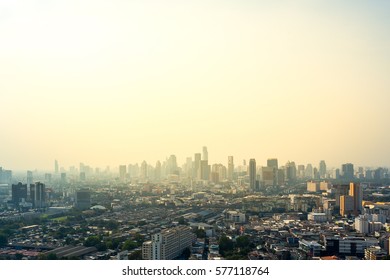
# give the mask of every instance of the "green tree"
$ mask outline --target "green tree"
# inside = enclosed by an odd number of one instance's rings
[[[251,244],[250,240],[248,236],[239,236],[236,240],[236,246],[239,248],[249,248]]]
[[[125,241],[122,246],[122,250],[129,250],[129,251],[134,249],[138,247],[137,243],[132,240],[128,239],[130,240]]]
[[[233,241],[229,238],[224,235],[219,239],[219,250],[221,254],[222,255],[224,256],[227,252],[232,251],[233,251],[234,247]]]
[[[101,243],[101,240],[99,236],[91,236],[87,238],[84,243],[84,246],[89,247],[96,246]]]

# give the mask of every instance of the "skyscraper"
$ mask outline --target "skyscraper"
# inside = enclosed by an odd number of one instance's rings
[[[267,167],[272,167],[278,169],[278,160],[275,158],[270,158],[272,159],[268,159],[267,162]]]
[[[160,182],[161,178],[161,165],[160,161],[158,161],[156,162],[155,171],[155,180],[156,182]]]
[[[354,168],[353,164],[349,163],[347,163],[342,165],[342,171],[341,169],[342,174],[341,174],[343,179],[348,180],[353,180],[354,178]]]
[[[119,176],[121,181],[124,181],[126,177],[127,172],[126,171],[126,165],[120,165],[119,168]]]
[[[353,197],[353,212],[355,216],[362,213],[363,190],[360,184],[350,183],[349,190],[349,196]]]
[[[58,162],[56,159],[54,164],[55,174],[58,174],[59,170],[59,167]]]
[[[256,160],[254,159],[250,159],[249,164],[249,186],[251,191],[255,191],[256,189]]]
[[[194,164],[193,173],[193,177],[196,178],[200,179],[200,174],[201,158],[201,154],[199,153],[195,153],[194,158]]]
[[[228,156],[228,180],[233,180],[234,166],[233,156]]]
[[[207,148],[205,145],[203,148],[203,156],[202,160],[207,160],[208,162],[208,153]]]
[[[12,202],[16,208],[17,207],[18,207],[20,202],[24,200],[25,202],[27,199],[27,185],[20,182],[19,183],[15,185],[13,183],[12,188]]]
[[[30,187],[30,198],[33,205],[33,208],[42,208],[46,206],[46,193],[45,184],[38,182],[34,184],[31,184]]]
[[[324,160],[321,160],[319,164],[319,172],[320,178],[326,178],[326,174],[327,170],[326,168],[326,164]]]

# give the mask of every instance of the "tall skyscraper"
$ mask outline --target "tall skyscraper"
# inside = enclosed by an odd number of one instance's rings
[[[295,162],[287,162],[286,165],[286,170],[285,168],[286,176],[286,181],[290,183],[295,181],[296,179],[296,174],[297,172]]]
[[[119,168],[119,176],[121,181],[124,181],[126,178],[126,173],[127,175],[126,169],[126,165],[120,165]]]
[[[27,199],[27,185],[20,182],[19,183],[15,185],[13,183],[12,188],[12,202],[16,208],[17,207],[18,207],[20,202],[28,200]]]
[[[200,173],[199,179],[204,180],[209,180],[210,170],[210,166],[208,165],[208,161],[206,160],[201,160]]]
[[[270,158],[272,159],[268,159],[267,162],[267,167],[270,167],[278,169],[278,160],[275,158]]]
[[[233,156],[228,156],[228,180],[232,181],[233,180],[234,166]]]
[[[193,177],[196,178],[200,179],[200,174],[201,158],[201,154],[199,153],[195,153],[194,158],[194,164],[193,173]]]
[[[349,190],[349,196],[353,197],[353,211],[355,216],[362,213],[362,209],[363,209],[362,205],[363,197],[363,190],[361,185],[360,184],[350,183]]]
[[[33,172],[31,171],[27,171],[27,185],[33,184]]]
[[[156,162],[155,171],[155,180],[156,182],[160,182],[161,180],[161,165],[160,161],[158,161]]]
[[[255,191],[256,189],[256,160],[254,159],[250,159],[249,164],[249,186],[251,191]]]
[[[58,174],[59,170],[59,167],[58,162],[56,159],[54,164],[55,174]]]
[[[148,175],[147,172],[147,165],[146,161],[143,161],[141,165],[140,171],[141,175],[140,173],[140,178],[145,179],[146,179]]]
[[[327,170],[326,168],[326,164],[324,160],[321,160],[319,164],[319,172],[320,178],[326,178],[326,174]]]
[[[207,148],[205,145],[203,148],[203,156],[202,160],[207,160],[208,162],[208,153]]]
[[[42,208],[46,206],[46,193],[45,184],[44,184],[40,182],[36,182],[38,183],[32,184],[30,186],[30,198],[33,205],[33,208]]]
[[[341,169],[342,174],[341,174],[343,179],[347,180],[351,180],[351,182],[354,178],[354,168],[353,164],[349,163],[347,163],[342,165],[342,171]]]

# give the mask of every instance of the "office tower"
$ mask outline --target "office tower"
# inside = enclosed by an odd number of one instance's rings
[[[33,184],[33,172],[31,171],[27,171],[27,185]]]
[[[262,185],[267,186],[272,186],[276,185],[277,175],[276,173],[277,171],[278,170],[273,167],[268,167],[261,167],[261,177]]]
[[[251,191],[255,191],[256,189],[256,160],[254,159],[250,159],[249,164],[249,187]]]
[[[298,178],[302,179],[305,178],[305,166],[303,165],[298,165]]]
[[[46,205],[46,193],[45,184],[38,182],[34,183],[36,184],[31,184],[30,187],[30,199],[34,208],[44,208]]]
[[[326,168],[326,164],[324,160],[321,160],[319,164],[319,174],[320,178],[326,178],[326,174],[327,170]]]
[[[163,230],[159,233],[155,234],[151,236],[151,240],[143,243],[142,248],[142,258],[145,260],[172,260],[176,258],[181,255],[186,248],[190,248],[192,244],[196,239],[196,235],[192,231],[191,227],[181,226],[176,227]]]
[[[167,163],[167,175],[174,174],[178,175],[178,169],[177,160],[175,155],[171,155],[168,160]]]
[[[145,179],[146,179],[148,175],[147,172],[147,165],[146,161],[144,161],[141,163],[140,174],[140,178]]]
[[[58,162],[59,161],[55,160],[54,167],[55,174],[58,174],[59,170],[59,167]]]
[[[0,184],[6,184],[10,185],[12,181],[12,171],[10,170],[4,170],[1,166],[0,169]]]
[[[203,148],[203,156],[202,160],[204,160],[208,161],[208,153],[207,148],[205,145]]]
[[[282,169],[278,169],[277,172],[277,185],[279,185],[280,186],[285,184],[285,171]]]
[[[286,181],[290,183],[295,181],[296,179],[296,169],[295,162],[287,162],[285,167],[286,177]]]
[[[20,182],[17,184],[13,184],[12,187],[12,202],[16,208],[17,207],[18,207],[20,202],[26,201],[27,199],[27,185]]]
[[[355,216],[356,216],[361,213],[362,213],[362,208],[363,194],[363,190],[361,185],[360,184],[350,183],[349,190],[349,196],[353,197],[353,212]]]
[[[354,168],[353,164],[349,163],[347,163],[342,165],[342,171],[341,169],[342,174],[342,178],[346,180],[353,180],[354,178]]]
[[[340,206],[340,197],[343,196],[348,195],[349,193],[349,186],[347,185],[336,185],[335,187],[334,185],[335,193],[335,198],[336,200],[335,205],[338,209]]]
[[[272,159],[268,159],[267,162],[267,167],[272,167],[278,169],[278,160],[275,158],[270,158]]]
[[[227,170],[228,176],[228,180],[232,181],[233,180],[234,166],[233,156],[228,156],[228,172]]]
[[[194,157],[194,161],[193,176],[195,178],[200,179],[200,174],[201,158],[201,154],[199,153],[195,153]]]
[[[208,161],[206,160],[201,160],[200,172],[199,179],[204,180],[209,180],[210,168],[209,164],[208,166]]]
[[[155,171],[155,180],[156,182],[160,182],[161,178],[161,162],[159,161],[156,162]]]
[[[313,177],[313,168],[311,164],[307,164],[306,168],[305,169],[305,177],[309,179],[312,179]]]
[[[351,196],[347,195],[343,195],[341,196],[340,197],[340,215],[343,216],[352,214],[354,210],[354,198]]]
[[[82,210],[89,209],[91,206],[91,193],[89,189],[82,189],[77,191],[76,190],[75,199],[75,208]]]
[[[127,173],[126,166],[127,165],[120,165],[119,168],[119,177],[121,181],[124,181],[126,178]]]
[[[191,157],[187,157],[186,160],[185,168],[185,172],[188,178],[192,177],[193,174],[192,173],[193,166],[192,159]]]

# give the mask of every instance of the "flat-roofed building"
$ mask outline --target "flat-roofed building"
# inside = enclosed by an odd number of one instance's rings
[[[154,260],[170,260],[174,259],[178,257],[183,253],[184,249],[191,247],[192,243],[196,241],[196,235],[192,231],[190,227],[184,226],[179,226],[172,228],[163,230],[159,233],[152,235],[151,241],[147,241],[143,243],[142,248],[142,255],[143,259]]]

